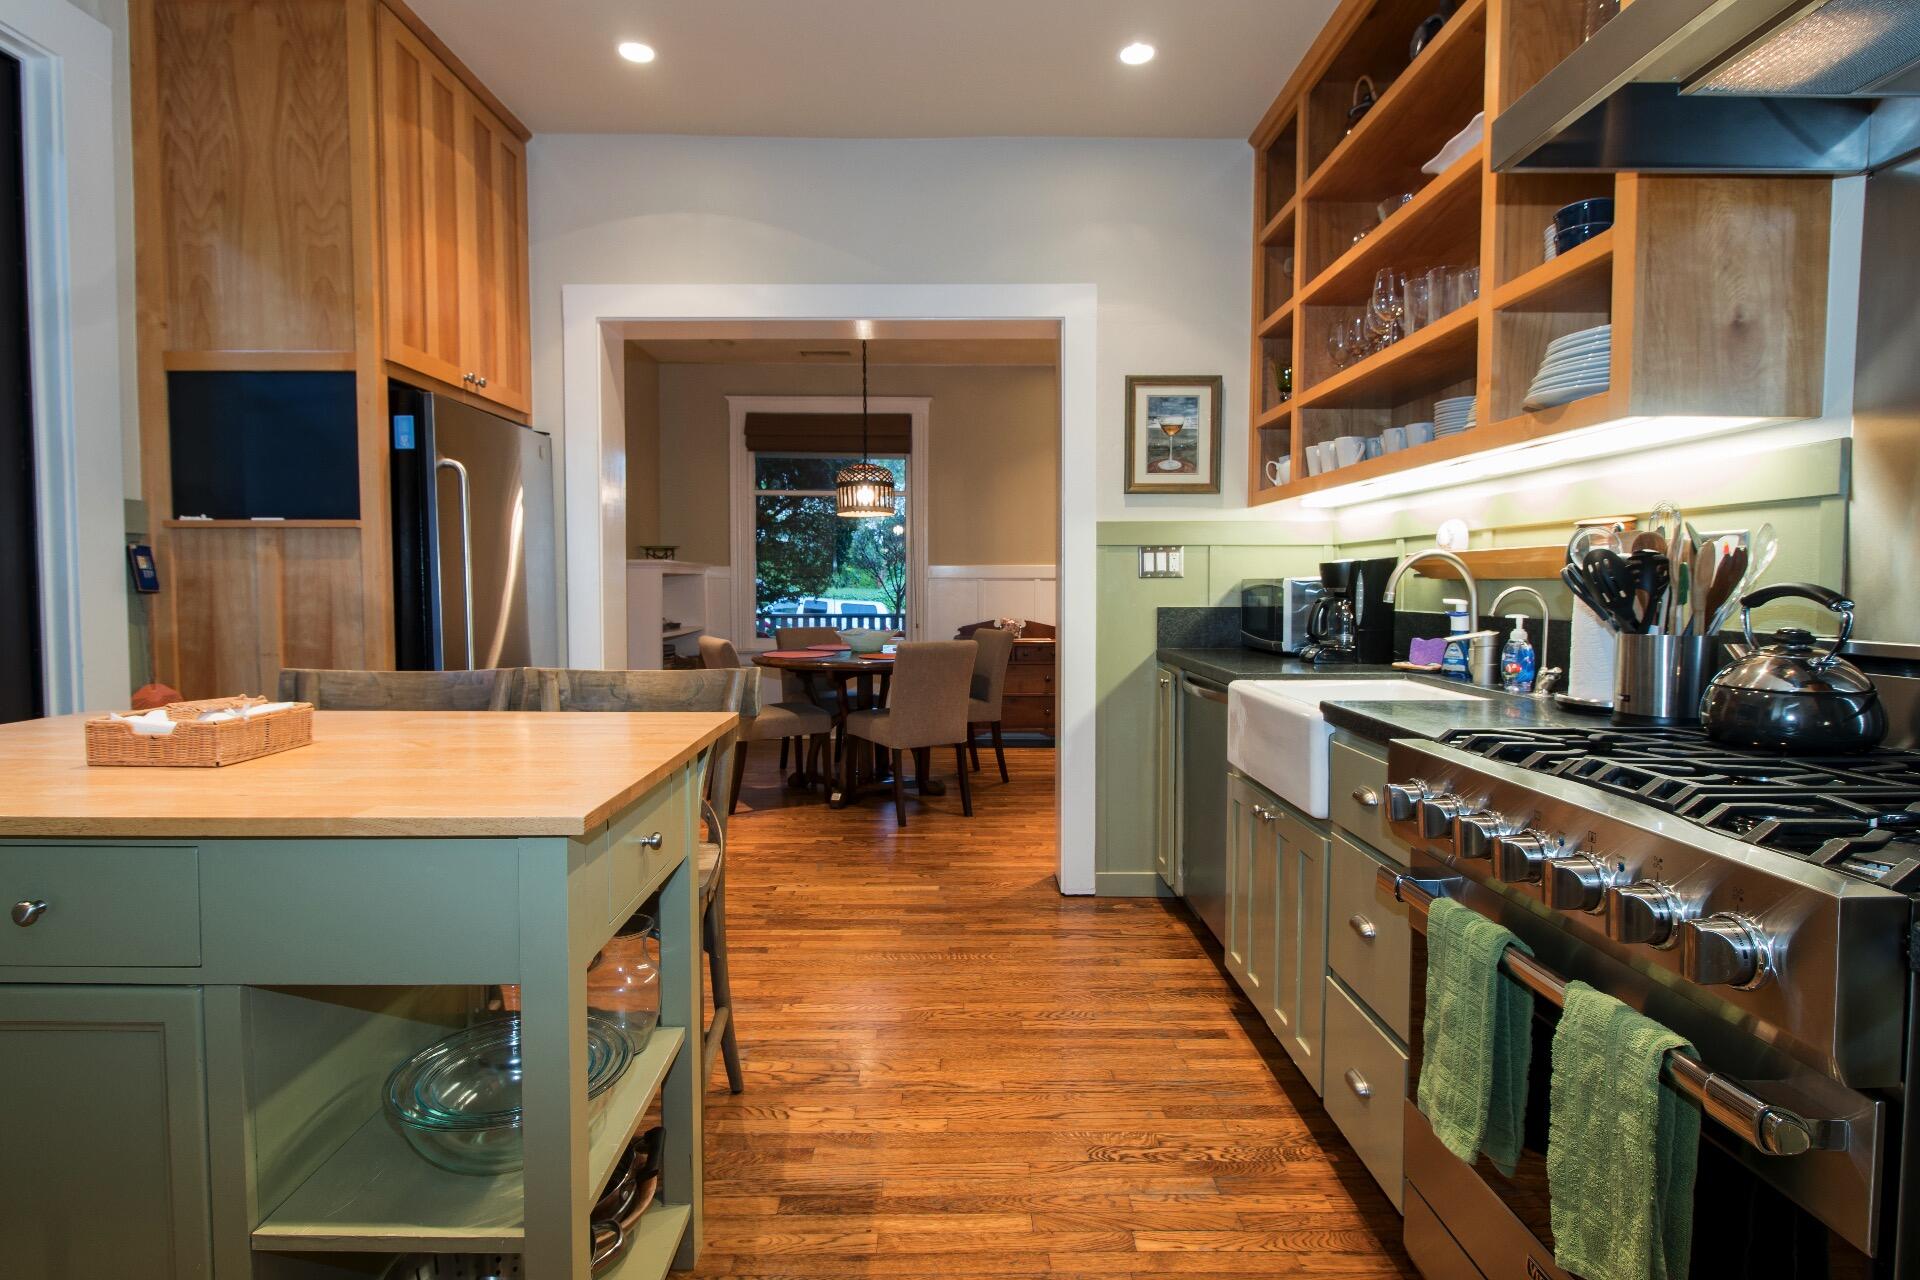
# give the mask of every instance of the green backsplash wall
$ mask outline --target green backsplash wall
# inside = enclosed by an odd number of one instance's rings
[[[1702,533],[1773,525],[1781,547],[1767,581],[1809,580],[1838,586],[1846,581],[1847,440],[1805,437],[1789,429],[1671,449],[1644,459],[1618,459],[1565,470],[1548,483],[1508,480],[1299,518],[1301,514],[1206,522],[1107,521],[1099,526],[1097,699],[1097,893],[1148,896],[1162,891],[1152,863],[1155,624],[1159,606],[1233,605],[1242,579],[1310,574],[1324,558],[1401,555],[1429,544],[1440,522],[1457,516],[1469,522],[1472,547],[1563,545],[1578,518],[1644,513],[1662,499],[1674,501]],[[1140,579],[1137,548],[1144,543],[1185,546],[1185,576],[1178,579]],[[1406,608],[1434,612],[1459,585],[1413,577],[1400,596]],[[1565,618],[1570,601],[1563,586],[1555,581],[1530,583],[1546,592],[1556,617]],[[1790,605],[1768,613],[1770,627],[1795,621]],[[1507,582],[1481,583],[1483,608]]]

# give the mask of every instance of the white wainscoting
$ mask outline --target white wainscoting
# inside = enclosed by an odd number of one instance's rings
[[[1054,565],[930,565],[925,634],[928,639],[950,639],[960,626],[1005,616],[1057,625],[1057,573]]]

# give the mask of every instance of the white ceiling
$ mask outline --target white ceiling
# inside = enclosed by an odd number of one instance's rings
[[[532,131],[831,137],[1066,136],[1245,138],[1336,6],[1334,0],[649,0],[411,0],[413,8]],[[1136,38],[1157,46],[1158,56],[1143,68],[1122,65],[1116,52]],[[656,62],[635,66],[614,53],[622,40],[641,40],[657,49]]]

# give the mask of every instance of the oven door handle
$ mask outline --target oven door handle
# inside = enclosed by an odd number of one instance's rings
[[[1669,1050],[1664,1062],[1662,1076],[1675,1090],[1699,1105],[1705,1115],[1765,1155],[1790,1156],[1813,1151],[1846,1151],[1851,1132],[1847,1120],[1810,1118],[1760,1099],[1738,1081],[1713,1071],[1691,1055]],[[1422,879],[1380,867],[1375,874],[1378,888],[1409,907],[1411,916],[1423,916],[1435,898],[1449,896],[1449,890],[1463,881],[1459,878]],[[1559,1007],[1565,1007],[1566,980],[1526,954],[1508,948],[1501,958],[1501,969],[1529,990]]]

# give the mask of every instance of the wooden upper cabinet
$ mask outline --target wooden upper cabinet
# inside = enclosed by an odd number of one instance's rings
[[[382,6],[379,12],[379,132],[387,358],[414,371],[523,412],[531,409],[524,145],[403,22]]]

